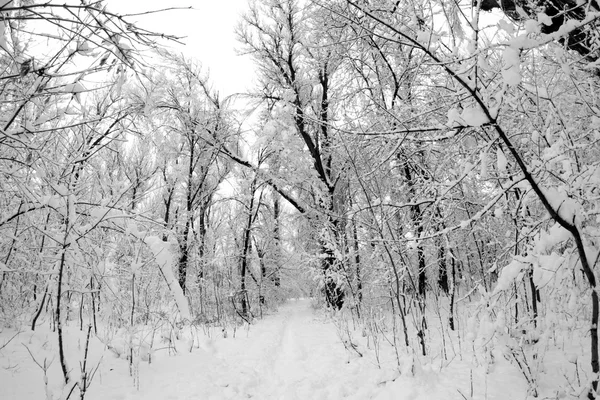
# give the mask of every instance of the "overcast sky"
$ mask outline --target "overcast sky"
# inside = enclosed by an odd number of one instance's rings
[[[241,14],[248,8],[247,0],[171,0],[167,1],[149,0],[108,0],[109,10],[119,13],[128,13],[162,9],[166,7],[187,7],[192,6],[194,10],[174,10],[148,16],[129,18],[139,26],[158,32],[184,36],[185,46],[176,46],[177,50],[195,58],[202,64],[204,70],[209,70],[211,79],[215,88],[224,96],[243,91],[251,84],[253,77],[252,60],[247,56],[236,56],[235,48],[239,46],[235,38],[234,29],[238,22]]]

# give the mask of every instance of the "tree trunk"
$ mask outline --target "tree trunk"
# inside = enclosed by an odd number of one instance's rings
[[[276,287],[279,287],[281,284],[280,272],[281,264],[281,232],[280,234],[281,226],[280,228],[281,220],[280,199],[278,194],[274,192],[273,205],[273,209],[274,221],[275,223],[273,237],[274,235],[274,244],[275,248],[274,255],[275,271],[273,271],[271,279]]]
[[[441,239],[438,244],[438,284],[441,289],[447,294],[449,293],[449,289],[448,274],[446,262],[446,251],[445,247]]]
[[[188,245],[189,239],[188,239],[191,221],[188,217],[185,223],[184,228],[180,242],[179,246],[180,252],[178,262],[178,281],[185,296],[186,290],[186,285],[187,271],[189,256],[189,247]]]
[[[189,254],[190,250],[189,245],[189,238],[190,228],[193,218],[193,186],[194,174],[195,152],[195,142],[192,137],[189,140],[189,144],[188,173],[187,173],[185,221],[184,229],[179,242],[180,254],[178,262],[178,274],[179,284],[181,287],[185,296],[186,290],[187,271],[189,260]]]
[[[410,208],[410,217],[416,232],[415,239],[417,242],[418,277],[418,294],[424,299],[426,295],[426,266],[424,250],[422,242],[420,238],[423,231],[421,210],[419,205],[412,205]],[[411,173],[409,163],[405,161],[404,166],[405,179],[409,188],[409,194],[412,198],[414,195],[414,182]]]
[[[330,229],[331,237],[333,243],[324,243],[325,238],[321,238],[322,242],[321,247],[325,257],[322,263],[322,267],[324,278],[324,285],[326,301],[329,307],[339,310],[343,307],[345,295],[337,278],[335,273],[338,269],[337,260],[333,249],[337,247],[339,242],[339,222],[333,216],[333,206],[331,206],[327,218],[326,226]]]
[[[164,171],[163,169],[163,177],[165,185],[167,185],[167,195],[164,200],[165,208],[163,220],[164,220],[164,227],[165,231],[169,228],[170,216],[170,212],[173,199],[174,195],[174,187],[168,185],[168,181],[166,175],[166,166]],[[162,236],[162,239],[165,243],[168,239],[166,231]]]
[[[456,282],[456,260],[454,256],[451,259],[451,279],[452,277],[450,296],[449,322],[450,329],[454,331],[455,330],[454,313],[455,304]]]
[[[352,221],[353,236],[354,256],[355,266],[355,270],[357,285],[357,299],[358,301],[357,308],[360,318],[360,307],[362,303],[363,296],[362,289],[363,289],[362,282],[360,258],[359,246],[358,239],[357,228],[355,218]]]
[[[248,259],[251,249],[251,232],[254,215],[254,207],[256,187],[258,177],[256,175],[251,183],[250,192],[250,197],[246,223],[243,235],[241,260],[240,261],[240,287],[241,301],[242,315],[245,317],[248,313],[249,306],[248,302],[246,282],[246,278],[248,266]]]
[[[535,283],[533,279],[533,267],[529,272],[528,276],[531,292],[532,311],[533,315],[533,323],[535,328],[537,328],[538,311],[537,302],[537,293],[538,291],[536,287]]]
[[[197,274],[199,289],[202,290],[202,282],[205,273],[204,269],[205,263],[204,263],[206,240],[206,235],[207,231],[206,224],[206,206],[199,212],[198,221],[198,259],[198,269]]]

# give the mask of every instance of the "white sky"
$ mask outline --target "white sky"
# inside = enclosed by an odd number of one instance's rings
[[[235,49],[240,47],[235,39],[234,28],[239,23],[240,15],[248,9],[247,0],[171,0],[167,1],[149,0],[108,0],[108,6],[111,11],[119,14],[161,9],[168,7],[187,7],[192,6],[194,10],[178,10],[162,12],[148,16],[131,17],[128,19],[139,26],[153,31],[180,36],[185,36],[185,46],[178,46],[174,48],[189,57],[193,57],[201,63],[204,71],[208,71],[214,88],[220,92],[222,98],[231,94],[241,92],[250,87],[254,76],[253,62],[249,56],[237,56]]]

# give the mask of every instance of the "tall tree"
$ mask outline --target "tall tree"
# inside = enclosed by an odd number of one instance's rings
[[[280,0],[272,2],[253,2],[238,31],[238,36],[244,47],[244,51],[253,55],[261,71],[259,91],[256,95],[272,106],[282,106],[282,112],[289,114],[295,132],[306,147],[312,175],[317,179],[311,186],[314,208],[317,213],[314,218],[319,218],[323,257],[322,267],[324,287],[328,303],[339,309],[343,303],[343,292],[335,274],[343,260],[336,256],[336,249],[339,245],[342,229],[340,218],[340,194],[336,191],[341,169],[335,154],[335,132],[331,125],[336,82],[334,77],[337,66],[335,55],[327,50],[320,50],[319,46],[326,49],[326,43],[316,43],[327,38],[309,32],[314,29],[324,32],[316,27],[319,20],[313,14],[319,11],[303,5],[297,0]]]
[[[206,229],[206,215],[214,194],[222,181],[229,172],[228,164],[220,156],[220,148],[231,139],[231,128],[227,113],[217,93],[213,92],[206,78],[195,63],[182,57],[163,52],[164,69],[146,82],[142,82],[136,96],[144,105],[145,125],[156,129],[154,136],[155,145],[164,147],[159,150],[161,180],[164,186],[163,211],[165,227],[176,232],[179,250],[177,265],[178,279],[179,284],[185,293],[194,248],[199,250],[200,263],[202,259]],[[200,278],[203,273],[199,269],[196,273],[196,278]]]

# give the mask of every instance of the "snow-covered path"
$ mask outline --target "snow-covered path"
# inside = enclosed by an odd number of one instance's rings
[[[140,384],[139,391],[131,387],[131,379],[122,365],[103,372],[92,385],[87,398],[92,400],[109,398],[120,399],[242,399],[246,398],[261,399],[364,399],[373,397],[373,391],[377,390],[380,374],[376,367],[357,359],[349,363],[352,356],[344,348],[336,332],[335,326],[326,318],[317,316],[307,300],[288,301],[276,314],[267,317],[247,330],[238,330],[235,338],[202,339],[200,349],[194,348],[191,353],[180,354],[174,357],[164,357],[149,365],[140,364]],[[370,375],[372,384],[367,384]]]
[[[351,394],[347,384],[353,368],[348,362],[349,355],[343,347],[332,323],[316,318],[307,300],[291,301],[279,310],[278,315],[269,318],[251,331],[247,338],[237,339],[235,344],[227,344],[218,352],[222,359],[233,366],[242,375],[249,374],[253,377],[237,389],[247,392],[249,397],[280,399],[315,399],[344,398]],[[232,382],[232,387],[236,388],[236,382]]]
[[[151,364],[141,360],[132,378],[127,359],[117,357],[97,340],[90,353],[90,365],[99,365],[85,400],[227,400],[248,399],[271,400],[338,400],[342,399],[365,400],[397,400],[464,399],[473,390],[472,400],[525,399],[526,387],[518,372],[500,355],[491,368],[454,357],[441,370],[439,360],[424,364],[417,360],[412,374],[413,359],[408,351],[401,358],[400,374],[391,348],[381,351],[382,369],[378,368],[373,351],[364,348],[367,340],[355,331],[352,338],[365,356],[361,357],[345,349],[332,319],[321,311],[314,312],[310,300],[291,300],[276,313],[265,317],[249,328],[238,328],[234,338],[231,328],[226,339],[216,327],[208,335],[200,329],[192,336],[188,326],[175,342],[176,355],[156,338]],[[0,382],[5,385],[0,393],[1,400],[56,398],[56,390],[62,380],[53,345],[55,333],[39,331],[24,333],[0,353]],[[71,371],[77,371],[85,337],[81,331],[70,329],[68,336],[67,351]],[[37,359],[50,361],[48,376],[50,389],[55,395],[50,397],[44,396],[43,373],[33,362],[25,347],[34,349]],[[116,344],[120,337],[114,336],[111,343]]]

